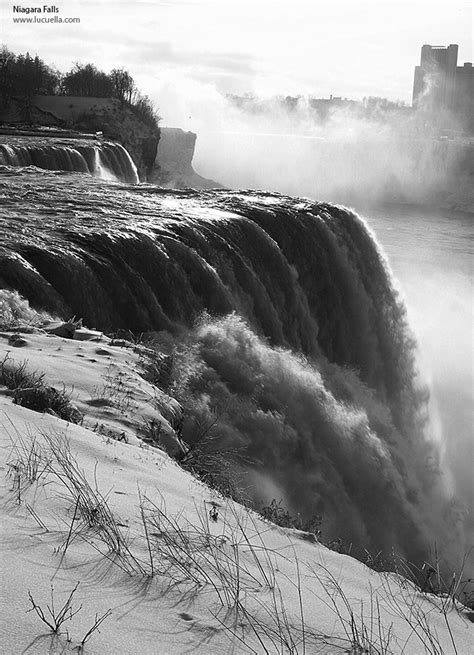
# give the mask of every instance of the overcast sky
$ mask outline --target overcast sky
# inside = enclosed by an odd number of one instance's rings
[[[275,2],[260,0],[173,0],[163,1],[127,0],[51,0],[59,9],[58,17],[80,17],[80,24],[40,24],[20,25],[13,22],[13,6],[43,7],[43,3],[32,0],[0,0],[1,41],[14,51],[36,54],[65,72],[75,61],[90,62],[107,71],[114,67],[124,67],[129,70],[143,91],[159,102],[157,95],[172,84],[191,89],[199,86],[229,93],[284,94],[308,94],[318,97],[327,97],[332,94],[353,98],[374,95],[411,102],[414,65],[418,63],[422,43],[445,45],[458,42],[460,61],[472,61],[473,18],[472,3],[451,1],[439,2],[343,2],[297,1]]]

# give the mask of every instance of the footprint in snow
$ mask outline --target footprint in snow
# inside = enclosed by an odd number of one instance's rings
[[[192,624],[190,625],[190,629],[206,634],[206,639],[210,639],[213,635],[221,630],[220,626],[210,624],[209,622],[200,620],[199,618],[192,615],[186,612],[182,612],[178,614],[181,619]]]

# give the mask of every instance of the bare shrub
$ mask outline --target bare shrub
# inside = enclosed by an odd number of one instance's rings
[[[40,619],[49,629],[55,635],[59,635],[62,627],[65,622],[73,619],[83,608],[82,604],[73,609],[73,597],[78,588],[80,583],[78,581],[69,594],[62,606],[58,608],[55,605],[54,588],[51,584],[51,600],[44,610],[34,599],[30,591],[28,591],[28,596],[32,607],[27,612],[34,611]],[[112,613],[110,608],[101,617],[96,613],[94,622],[74,649],[78,652],[83,652],[85,643],[88,641],[95,631],[99,631],[99,627]],[[68,641],[72,641],[67,632]]]
[[[321,535],[321,530],[322,518],[318,513],[309,519],[305,519],[299,514],[291,515],[289,511],[282,506],[281,501],[277,501],[274,498],[268,506],[264,506],[260,509],[260,513],[264,519],[282,527],[288,528],[292,528],[308,532],[315,535],[318,539]]]
[[[72,608],[73,597],[79,585],[78,581],[64,603],[58,610],[55,606],[54,593],[54,588],[51,584],[51,603],[46,606],[47,612],[44,611],[41,606],[36,603],[30,591],[28,593],[29,599],[32,606],[28,611],[35,611],[38,616],[44,624],[48,626],[52,633],[59,634],[61,627],[66,621],[71,620],[82,608],[81,604],[76,610]]]

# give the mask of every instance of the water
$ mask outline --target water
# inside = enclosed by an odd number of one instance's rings
[[[473,323],[472,269],[473,265],[473,215],[439,210],[392,206],[368,211],[368,221],[388,255],[391,266],[402,287],[408,309],[410,324],[415,331],[419,342],[421,370],[429,381],[432,395],[431,412],[433,429],[444,451],[444,469],[449,472],[449,482],[456,497],[462,500],[461,512],[467,512],[466,525],[470,533],[470,543],[474,543],[473,520],[474,493],[473,489],[474,441],[472,429],[474,422]]]
[[[430,425],[425,425],[426,395],[414,369],[417,361],[404,306],[376,243],[360,218],[344,208],[264,193],[215,191],[168,191],[147,185],[111,185],[92,177],[26,169],[0,171],[0,285],[15,288],[38,307],[67,316],[81,316],[89,326],[104,329],[160,330],[182,354],[172,388],[186,407],[183,435],[192,443],[198,425],[214,424],[221,447],[242,452],[247,457],[242,472],[256,503],[282,499],[290,510],[309,518],[315,513],[322,514],[324,539],[340,536],[354,544],[353,552],[388,550],[394,545],[416,562],[429,557],[429,547],[439,539],[453,558],[463,552],[469,521],[461,502],[451,503],[452,492],[465,503],[469,490],[466,457],[456,457],[456,448],[467,444],[467,433],[445,435],[455,419],[465,429],[462,410],[451,418],[442,402],[447,388],[451,398],[464,392],[458,378],[467,353],[459,332],[462,320],[444,318],[442,325],[416,302],[419,296],[429,305],[446,295],[459,300],[459,277],[468,278],[465,260],[468,224],[463,222],[442,256],[423,237],[434,232],[428,217],[419,218],[419,235],[412,239],[414,216],[405,213],[373,212],[368,219],[384,244],[404,288],[415,329],[419,334],[425,355],[421,374],[429,373],[429,335],[436,349],[443,334],[450,334],[459,352],[459,369],[449,383],[445,373],[435,380]],[[440,476],[435,437],[452,474]],[[452,234],[442,216],[439,230]],[[448,261],[457,253],[454,277]],[[453,362],[452,348],[447,348],[446,361]],[[193,327],[202,310],[209,312]],[[450,274],[441,276],[441,261]]]
[[[42,169],[60,171],[88,173],[109,181],[123,181],[135,184],[139,182],[137,169],[127,150],[118,143],[106,142],[100,143],[86,139],[56,139],[43,136],[21,136],[0,137],[0,165],[5,165],[9,167],[19,167],[34,166]]]

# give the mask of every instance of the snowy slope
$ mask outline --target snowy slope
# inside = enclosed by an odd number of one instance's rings
[[[180,407],[138,376],[137,352],[108,342],[75,341],[41,333],[22,335],[27,344],[18,348],[9,344],[10,333],[0,333],[0,363],[6,355],[18,363],[27,360],[28,370],[44,373],[44,383],[67,391],[84,417],[83,425],[70,424],[50,414],[35,412],[13,403],[11,392],[0,386],[1,520],[1,577],[2,611],[0,653],[44,653],[260,653],[470,653],[474,651],[474,628],[463,609],[444,598],[421,593],[412,583],[394,574],[376,573],[353,558],[329,550],[310,535],[276,527],[249,510],[221,496],[185,472],[162,450],[150,447],[137,438],[137,427],[151,420],[161,421],[165,431]],[[52,585],[56,614],[79,581],[71,602],[72,611],[83,608],[62,626],[59,635],[52,634],[33,609],[29,594],[48,616]],[[82,647],[81,641],[96,619],[111,611]]]

